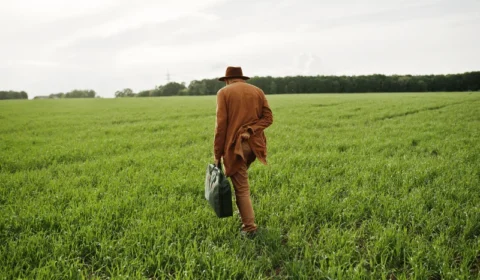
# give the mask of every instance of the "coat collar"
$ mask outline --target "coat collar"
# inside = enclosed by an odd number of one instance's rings
[[[243,83],[247,83],[246,82],[244,79],[236,78],[237,79],[232,79],[230,83],[231,84],[239,82]]]

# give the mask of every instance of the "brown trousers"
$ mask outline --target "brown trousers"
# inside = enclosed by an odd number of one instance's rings
[[[236,199],[236,203],[239,210],[242,222],[242,230],[249,232],[257,230],[257,226],[254,222],[254,212],[251,201],[250,196],[250,190],[248,180],[248,169],[250,165],[254,162],[256,157],[247,141],[243,141],[242,144],[243,151],[245,160],[238,171],[238,172],[231,176],[230,177],[232,181],[234,187]]]

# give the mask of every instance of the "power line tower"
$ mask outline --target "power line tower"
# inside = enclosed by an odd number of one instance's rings
[[[167,83],[170,83],[171,77],[171,76],[168,70],[167,69],[166,77]]]

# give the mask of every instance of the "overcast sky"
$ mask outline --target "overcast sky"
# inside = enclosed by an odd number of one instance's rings
[[[344,0],[329,1],[317,0],[167,0],[76,0],[0,0],[0,90],[26,90],[30,97],[79,89],[93,89],[102,97],[113,97],[116,90],[130,87],[136,92],[167,83],[167,72],[171,73],[171,80],[187,83],[194,79],[213,78],[223,75],[228,65],[241,66],[247,76],[328,75],[353,75],[379,73],[388,74],[420,74],[457,73],[480,70],[480,0],[374,0],[366,1]]]

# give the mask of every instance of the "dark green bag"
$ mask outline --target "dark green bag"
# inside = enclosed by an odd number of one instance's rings
[[[221,169],[221,164],[219,168],[213,164],[209,164],[206,171],[205,188],[205,197],[219,218],[228,217],[233,216],[232,199],[232,194],[230,184],[228,180]]]

